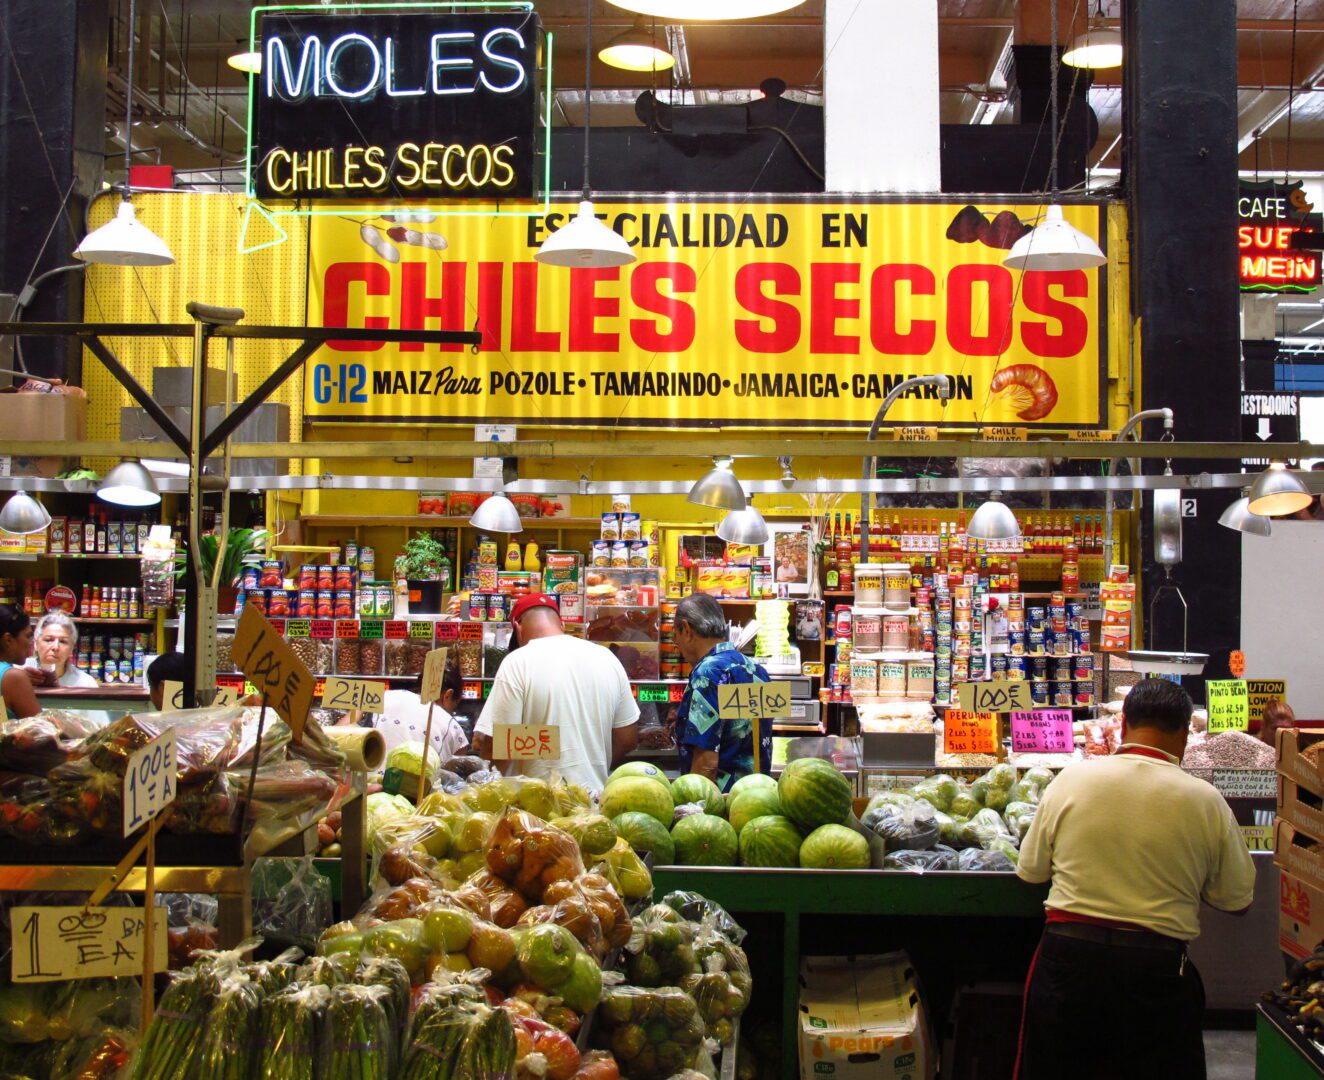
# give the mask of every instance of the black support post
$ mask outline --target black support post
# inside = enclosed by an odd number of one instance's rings
[[[1167,406],[1174,410],[1176,439],[1236,442],[1239,430],[1239,298],[1236,274],[1237,125],[1236,0],[1205,0],[1196,19],[1191,5],[1123,0],[1124,60],[1124,161],[1131,216],[1133,312],[1138,316],[1142,346],[1142,405],[1147,408]],[[1211,654],[1206,677],[1228,677],[1228,654],[1240,644],[1240,535],[1217,524],[1217,518],[1237,493],[1213,492],[1195,495],[1196,517],[1184,519],[1184,558],[1174,575],[1190,605],[1190,648]],[[1164,603],[1147,635],[1150,648],[1179,649],[1182,631],[1180,603]],[[1145,603],[1165,577],[1156,567],[1145,574]],[[1146,524],[1140,562],[1151,563],[1151,536]],[[1192,462],[1182,468],[1191,471],[1214,467],[1216,463]],[[1146,519],[1152,501],[1145,497]]]

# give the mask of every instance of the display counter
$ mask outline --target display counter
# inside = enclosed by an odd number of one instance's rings
[[[65,687],[37,688],[35,692],[40,706],[44,709],[57,709],[78,712],[101,712],[105,714],[104,719],[109,722],[127,713],[152,709],[148,689],[137,684],[112,685],[106,684],[95,687],[81,688]]]
[[[904,948],[917,967],[937,1031],[941,1031],[955,990],[972,982],[1022,983],[1041,932],[1047,886],[1028,885],[1010,873],[780,870],[674,867],[656,867],[652,873],[657,896],[676,890],[694,890],[724,906],[751,934],[744,946],[756,968],[755,986],[781,986],[780,1017],[783,1041],[783,1075],[789,1080],[798,1077],[797,1053],[799,966],[802,955],[874,954]]]
[[[1274,1005],[1263,1003],[1257,1007],[1256,1024],[1256,1076],[1276,1080],[1312,1080],[1324,1074],[1324,1054],[1319,1045],[1310,1041],[1289,1021],[1286,1014]]]

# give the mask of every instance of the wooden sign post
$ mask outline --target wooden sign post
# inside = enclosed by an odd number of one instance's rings
[[[718,714],[720,720],[747,720],[751,721],[753,744],[753,766],[756,773],[761,771],[761,725],[764,720],[790,719],[790,689],[788,684],[774,682],[752,682],[718,685]]]
[[[426,657],[420,687],[420,698],[428,703],[428,710],[425,731],[423,763],[420,769],[416,805],[423,800],[428,757],[431,750],[430,740],[435,703],[442,693],[442,689],[449,650],[445,648],[431,650]]]

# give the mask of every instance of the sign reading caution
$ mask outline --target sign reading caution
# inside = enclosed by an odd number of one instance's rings
[[[897,400],[887,420],[901,426],[1093,427],[1101,423],[1105,352],[1103,271],[1021,272],[1005,269],[994,231],[962,229],[963,215],[1031,221],[1034,205],[967,207],[954,204],[693,202],[597,203],[597,214],[628,241],[639,260],[628,267],[572,270],[539,265],[533,255],[574,208],[534,217],[441,217],[414,229],[429,236],[392,239],[392,223],[367,211],[315,217],[310,224],[309,325],[482,331],[481,347],[331,341],[305,367],[305,416],[320,422],[558,424],[649,427],[767,426],[830,429],[868,426],[889,390],[908,376],[944,373],[952,379],[953,399],[944,404],[930,386]],[[1102,239],[1101,208],[1067,206],[1066,219],[1093,238]]]

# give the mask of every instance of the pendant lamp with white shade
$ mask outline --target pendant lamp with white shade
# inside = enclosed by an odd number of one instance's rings
[[[758,510],[751,504],[744,509],[729,512],[718,525],[715,530],[718,537],[726,542],[743,546],[757,546],[765,544],[771,536],[766,521]]]
[[[1249,498],[1244,495],[1228,506],[1219,518],[1218,523],[1223,526],[1237,531],[1260,536],[1271,536],[1271,522],[1269,518],[1253,513],[1249,510]]]
[[[645,24],[641,15],[631,28],[616,36],[598,54],[600,60],[612,67],[624,70],[640,72],[661,72],[669,70],[675,66],[675,58],[669,50],[655,42],[654,35]]]
[[[509,498],[503,493],[497,493],[488,497],[481,502],[469,520],[470,527],[484,531],[506,533],[517,533],[523,531],[523,524],[517,509]]]
[[[1282,462],[1274,462],[1257,477],[1251,487],[1248,497],[1248,509],[1251,513],[1266,517],[1281,517],[1296,513],[1309,507],[1314,500],[1314,496],[1296,474],[1287,470]]]
[[[1050,87],[1050,203],[1041,222],[1015,242],[1002,264],[1008,268],[1025,271],[1057,271],[1095,268],[1106,264],[1106,258],[1097,243],[1065,220],[1060,202],[1058,158],[1059,132],[1059,81],[1058,8],[1056,3],[1051,3]]]
[[[127,113],[124,135],[124,195],[114,218],[87,235],[73,253],[74,257],[84,262],[119,266],[150,267],[174,264],[175,259],[167,244],[137,219],[135,209],[130,200],[130,174],[132,151],[132,120],[136,27],[136,0],[129,2],[126,84]]]
[[[592,16],[593,0],[587,0],[585,59],[585,96],[583,194],[576,216],[547,238],[535,254],[535,260],[544,264],[572,268],[603,268],[624,266],[632,263],[637,259],[624,239],[595,216],[591,198],[590,175],[591,102],[592,94],[591,69],[593,56],[592,45]]]
[[[8,499],[0,510],[0,530],[17,535],[26,535],[44,531],[51,523],[51,516],[44,506],[20,488]]]
[[[783,12],[799,6],[805,0],[609,0],[616,6],[630,11],[678,22],[748,19]]]
[[[1101,70],[1118,67],[1122,63],[1123,45],[1120,31],[1106,26],[1106,19],[1101,0],[1099,0],[1095,14],[1088,22],[1086,32],[1077,36],[1062,57],[1062,63],[1077,68]]]

